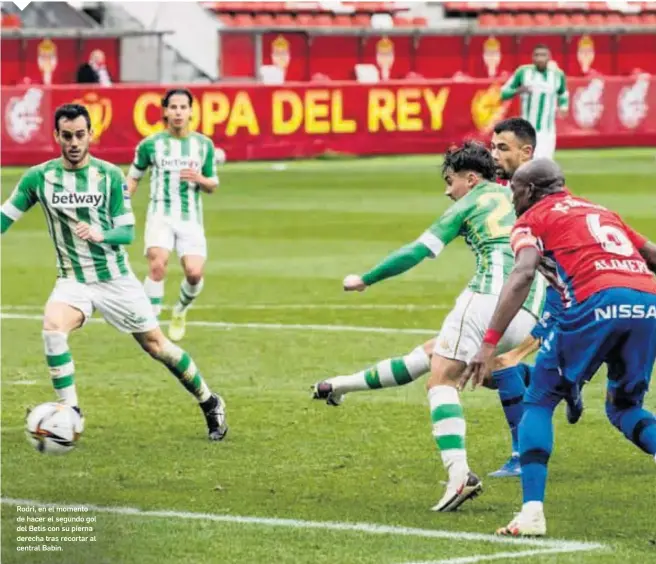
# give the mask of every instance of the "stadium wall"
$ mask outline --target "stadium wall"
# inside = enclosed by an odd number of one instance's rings
[[[195,97],[193,127],[209,136],[226,151],[229,160],[276,159],[313,157],[329,153],[361,155],[431,153],[442,151],[450,144],[469,137],[487,140],[494,124],[502,118],[518,114],[518,101],[500,102],[501,82],[485,80],[443,81],[403,82],[366,85],[350,82],[332,82],[324,84],[287,84],[283,86],[243,85],[191,87]],[[74,101],[85,104],[90,110],[95,134],[93,151],[96,156],[118,163],[127,163],[132,159],[135,147],[142,138],[162,129],[160,100],[165,87],[158,85],[82,88],[78,86],[4,88],[1,112],[2,134],[2,165],[30,165],[58,155],[52,135],[52,114],[57,105]],[[632,146],[656,146],[656,78],[642,74],[630,77],[573,78],[570,82],[571,106],[568,116],[558,121],[558,148],[586,148]]]

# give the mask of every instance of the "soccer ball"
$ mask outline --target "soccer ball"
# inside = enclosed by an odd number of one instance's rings
[[[73,450],[80,435],[82,424],[80,416],[72,407],[54,402],[49,402],[38,405],[27,414],[25,431],[29,442],[36,450],[44,454],[57,455],[65,454]]]
[[[227,157],[225,151],[219,147],[215,147],[215,161],[217,165],[222,165],[226,163]]]

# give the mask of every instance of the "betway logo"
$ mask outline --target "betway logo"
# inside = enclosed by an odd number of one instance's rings
[[[98,208],[102,204],[104,196],[103,194],[95,193],[62,193],[54,192],[51,197],[50,201],[52,206],[56,208],[70,208],[89,207]]]
[[[619,305],[606,306],[605,308],[595,308],[595,321],[611,319],[656,319],[656,306],[647,306],[639,304],[632,305],[630,304],[623,304]]]
[[[156,161],[157,166],[163,170],[176,171],[188,168],[196,170],[200,170],[200,162],[192,158],[186,157],[179,158],[177,157],[159,157]]]

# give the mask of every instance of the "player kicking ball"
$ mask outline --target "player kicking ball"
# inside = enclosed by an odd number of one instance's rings
[[[174,89],[167,92],[162,101],[166,130],[147,137],[137,147],[134,161],[128,173],[128,187],[131,196],[136,192],[139,181],[147,169],[151,168],[150,183],[150,195],[145,232],[145,252],[149,267],[149,273],[143,284],[156,316],[160,314],[164,295],[164,282],[167,272],[169,257],[174,248],[180,260],[185,275],[180,287],[178,300],[173,309],[168,336],[174,341],[180,341],[186,333],[186,314],[189,307],[202,291],[204,283],[203,277],[207,253],[207,242],[204,231],[201,192],[212,194],[219,185],[216,167],[215,149],[210,137],[190,131],[193,97],[187,89]]]
[[[512,178],[513,201],[518,217],[510,239],[517,262],[504,286],[481,347],[463,374],[462,386],[471,378],[474,387],[484,381],[500,343],[514,322],[530,290],[538,268],[549,270],[562,299],[564,310],[558,325],[549,335],[541,348],[525,398],[524,413],[519,428],[522,471],[523,506],[519,514],[506,526],[496,532],[501,535],[540,536],[546,535],[546,521],[543,508],[547,476],[547,466],[553,447],[553,411],[570,390],[581,385],[588,375],[593,374],[605,363],[608,370],[606,413],[611,423],[639,448],[656,458],[656,417],[642,407],[656,357],[656,245],[626,225],[618,215],[601,206],[566,192],[563,173],[553,161],[541,159],[523,165]]]
[[[42,333],[47,364],[55,391],[61,402],[72,407],[81,415],[75,384],[75,367],[68,343],[69,334],[83,326],[97,309],[108,323],[122,332],[131,334],[144,350],[168,369],[198,402],[206,420],[210,441],[222,440],[227,432],[224,403],[219,395],[212,393],[190,355],[167,339],[159,327],[151,306],[142,286],[131,271],[127,254],[122,245],[130,244],[134,238],[134,218],[123,174],[118,167],[89,155],[89,146],[92,136],[90,117],[85,107],[77,104],[68,104],[57,108],[54,117],[54,136],[61,149],[61,157],[30,168],[22,177],[9,199],[3,204],[0,216],[2,233],[38,202],[42,207],[57,256],[58,278],[45,307]]]
[[[509,189],[494,183],[495,163],[489,151],[478,143],[469,142],[446,153],[443,168],[447,196],[456,201],[417,241],[395,252],[363,276],[351,275],[344,280],[344,289],[348,291],[364,291],[368,286],[405,272],[427,258],[437,256],[447,244],[461,234],[476,254],[477,270],[467,289],[457,299],[455,307],[446,318],[437,339],[416,349],[405,358],[385,361],[359,375],[330,380],[316,385],[314,397],[328,394],[337,386],[341,392],[362,389],[362,381],[369,389],[399,385],[413,380],[411,375],[432,372],[427,385],[433,436],[449,476],[445,493],[432,509],[436,511],[452,511],[482,491],[482,481],[469,469],[465,445],[466,425],[457,387],[462,372],[480,344],[484,332],[482,328],[490,318],[505,278],[512,268],[512,254],[509,243],[509,236],[515,219]],[[539,278],[505,339],[500,353],[513,349],[522,343],[534,327],[542,309],[546,282]]]
[[[545,336],[556,321],[561,308],[560,299],[554,290],[547,289],[547,299],[541,318],[525,341],[516,348],[496,358],[492,380],[488,385],[497,389],[507,423],[511,432],[511,456],[500,468],[488,475],[499,478],[518,477],[521,473],[517,428],[522,415],[522,400],[530,374],[530,367],[521,362],[524,358],[538,350],[540,341]],[[436,345],[436,339],[432,339],[405,355],[384,360],[373,366],[350,375],[337,376],[315,384],[313,399],[322,399],[332,406],[341,405],[346,393],[386,388],[409,384],[430,371],[430,360]],[[521,118],[511,118],[496,125],[491,143],[491,151],[496,167],[496,176],[501,181],[509,180],[520,165],[530,160],[536,145],[536,131],[529,122]],[[577,421],[582,411],[580,396],[578,402],[572,401],[568,402],[568,418],[572,423]]]

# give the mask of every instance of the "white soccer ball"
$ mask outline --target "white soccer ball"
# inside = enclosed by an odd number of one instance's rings
[[[216,164],[221,165],[225,164],[227,157],[225,151],[219,147],[215,147],[215,160]]]
[[[75,446],[79,438],[82,427],[81,417],[72,407],[54,402],[49,402],[38,405],[27,414],[25,431],[29,442],[36,450],[44,454],[59,455],[70,452]]]

